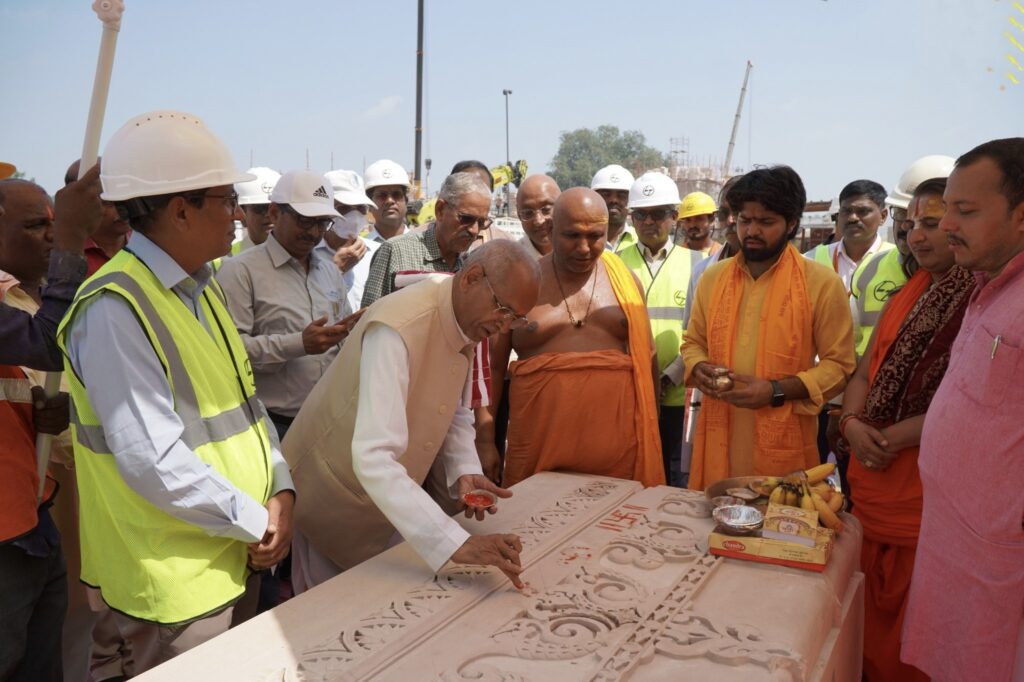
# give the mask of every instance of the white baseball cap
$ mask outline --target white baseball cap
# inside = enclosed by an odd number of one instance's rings
[[[246,172],[257,177],[253,180],[235,184],[235,190],[239,196],[238,205],[270,204],[270,195],[281,176],[277,171],[266,167],[253,167]]]
[[[324,175],[312,171],[302,170],[287,171],[278,181],[270,196],[271,203],[286,204],[300,214],[307,217],[341,217],[334,207],[330,183]]]
[[[325,175],[332,187],[335,200],[348,206],[357,206],[361,205],[374,206],[373,202],[365,192],[363,180],[356,171],[344,170],[332,170]]]
[[[621,190],[628,191],[631,187],[634,181],[634,176],[626,169],[620,165],[613,164],[604,167],[597,171],[594,176],[591,183],[591,190],[605,189],[610,190]]]
[[[404,168],[396,162],[386,159],[382,159],[371,164],[365,171],[365,189],[369,190],[378,186],[403,186],[407,188],[411,186],[408,174]]]

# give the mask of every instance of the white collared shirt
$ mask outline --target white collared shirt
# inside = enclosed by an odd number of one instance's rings
[[[667,259],[670,252],[676,245],[669,239],[657,252],[652,251],[645,245],[638,240],[637,245],[651,273],[652,278],[657,276],[658,272]]]

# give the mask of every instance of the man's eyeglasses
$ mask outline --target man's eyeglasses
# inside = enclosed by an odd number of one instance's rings
[[[279,204],[284,211],[290,214],[294,217],[296,223],[300,229],[307,230],[316,229],[322,231],[326,231],[333,224],[333,218],[328,216],[317,216],[313,217],[305,216],[296,211],[293,207],[287,204]]]
[[[482,231],[489,229],[493,223],[493,220],[488,217],[479,217],[463,213],[456,213],[457,220],[460,227],[468,229],[473,227],[475,224],[479,224],[481,232]]]
[[[518,215],[521,220],[532,221],[539,215],[545,219],[551,217],[553,213],[553,205],[547,205],[537,209],[524,209],[518,212]]]
[[[396,202],[405,200],[407,197],[406,191],[403,189],[388,190],[380,189],[372,191],[371,198],[375,201],[383,202],[389,199]]]
[[[632,211],[632,216],[635,222],[640,223],[644,222],[649,218],[655,222],[659,222],[669,217],[674,218],[677,212],[677,209],[670,209],[662,208],[660,209],[645,210],[643,209],[636,209]]]
[[[257,215],[263,216],[267,214],[269,210],[269,204],[248,204],[245,209],[251,211]]]
[[[215,194],[203,192],[191,194],[183,194],[184,198],[195,206],[200,207],[205,199],[222,199],[225,207],[232,213],[237,209],[239,196],[235,191],[231,191],[225,194]]]
[[[495,293],[485,273],[484,278],[491,293],[495,308],[502,316],[504,322],[507,323],[510,330],[523,328],[530,322],[526,316],[521,316],[508,306],[500,302]]]

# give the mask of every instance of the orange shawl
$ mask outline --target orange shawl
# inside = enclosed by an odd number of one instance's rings
[[[636,400],[634,419],[638,443],[638,449],[633,479],[642,482],[645,486],[664,485],[665,480],[658,423],[658,411],[653,383],[652,364],[653,343],[647,309],[632,274],[619,257],[606,250],[601,257],[614,293],[627,319],[629,334],[628,350],[633,366],[633,377]]]
[[[810,356],[813,339],[812,313],[802,256],[791,244],[785,250],[775,266],[760,316],[756,354],[755,375],[768,379],[779,379],[795,375],[805,369],[800,358]],[[782,475],[809,466],[817,460],[816,443],[804,443],[800,421],[790,401],[777,408],[768,406],[756,410],[753,462],[756,475]],[[716,481],[730,477],[730,404],[704,395],[702,410],[699,414],[691,464],[690,488],[701,489]],[[740,308],[747,276],[741,267],[742,256],[730,260],[715,283],[709,306],[707,333],[709,362],[732,368]]]

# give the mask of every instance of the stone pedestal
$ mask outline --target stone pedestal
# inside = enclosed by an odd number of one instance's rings
[[[526,589],[519,592],[496,569],[449,565],[435,577],[409,546],[402,544],[295,599],[138,678],[144,682],[191,680],[325,681],[352,680],[523,682],[706,680],[860,680],[863,618],[863,577],[858,570],[861,530],[853,516],[843,518],[848,530],[837,540],[828,568],[822,573],[716,557],[706,554],[707,534],[713,527],[709,506],[699,493],[664,487],[643,489],[638,483],[599,477],[544,472],[517,485],[514,498],[500,502],[499,513],[481,522],[459,519],[472,533],[515,532],[523,539]]]

